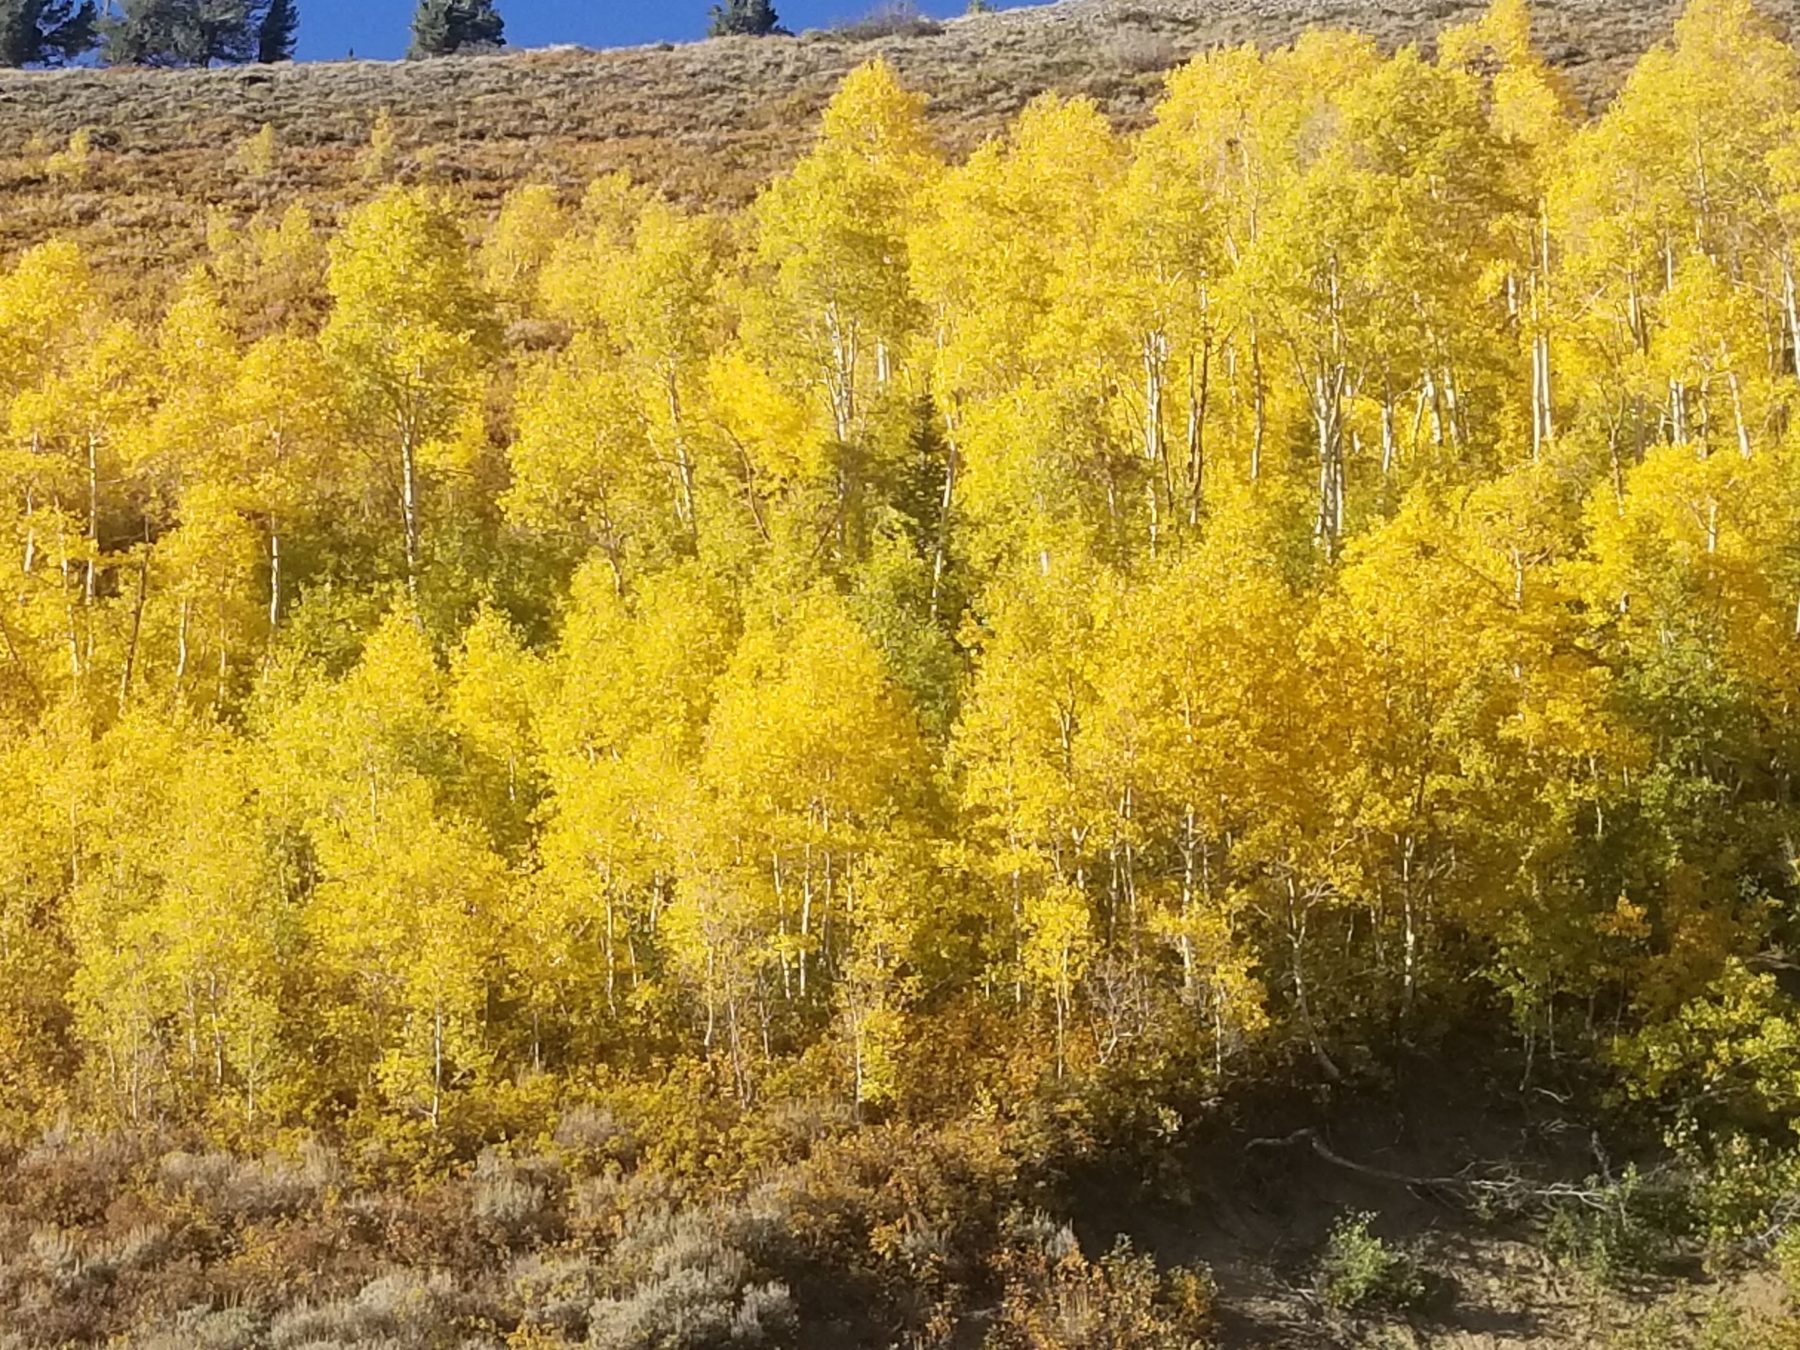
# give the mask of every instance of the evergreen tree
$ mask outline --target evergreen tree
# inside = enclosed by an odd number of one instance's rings
[[[102,56],[111,65],[208,66],[216,62],[244,63],[257,53],[259,25],[266,0],[124,0],[119,15],[101,20]]]
[[[504,20],[491,0],[419,0],[412,24],[412,44],[408,55],[414,59],[443,56],[469,49],[495,48],[504,45]]]
[[[263,65],[293,60],[299,15],[296,0],[271,0],[258,28],[257,61]]]
[[[87,51],[93,45],[97,15],[93,0],[82,0],[78,5],[72,0],[0,0],[0,66],[14,68],[31,65],[61,65]]]
[[[722,0],[712,6],[709,36],[767,36],[781,33],[778,16],[771,0]]]

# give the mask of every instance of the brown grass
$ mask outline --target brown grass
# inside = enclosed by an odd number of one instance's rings
[[[1091,95],[1123,126],[1142,121],[1168,67],[1214,45],[1283,42],[1314,25],[1357,26],[1388,45],[1431,40],[1444,25],[1476,14],[1478,0],[1066,0],[1060,4],[953,20],[937,32],[859,40],[848,31],[603,51],[562,48],[421,63],[353,61],[206,71],[77,70],[0,75],[0,254],[58,235],[79,237],[115,273],[170,276],[201,252],[209,207],[243,215],[302,199],[328,217],[368,192],[356,162],[379,110],[392,109],[405,177],[444,181],[486,210],[513,184],[536,179],[574,189],[598,173],[622,168],[687,202],[741,202],[803,147],[819,109],[847,70],[880,53],[928,96],[946,150],[966,152],[1042,90]],[[1591,103],[1605,99],[1643,48],[1666,35],[1675,9],[1660,0],[1549,0],[1539,8],[1540,39]],[[274,172],[260,179],[245,171],[237,147],[267,121],[280,141]],[[80,180],[52,174],[49,159],[80,128],[91,128],[94,151]],[[1783,22],[1800,9],[1800,0],[1764,0]]]

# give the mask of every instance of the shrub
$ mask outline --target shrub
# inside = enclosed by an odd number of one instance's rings
[[[598,1171],[610,1162],[627,1168],[637,1160],[639,1145],[631,1130],[606,1108],[580,1103],[564,1112],[556,1127],[553,1138],[556,1148],[571,1168],[584,1172]]]
[[[1112,36],[1106,44],[1106,52],[1118,66],[1129,72],[1140,74],[1150,74],[1168,70],[1180,63],[1180,55],[1171,40],[1162,34],[1128,30]]]
[[[79,1224],[98,1220],[115,1200],[121,1188],[157,1142],[151,1131],[133,1137],[120,1134],[79,1135],[66,1125],[56,1125],[21,1155],[14,1169],[21,1209],[42,1221]]]
[[[1150,1256],[1137,1254],[1123,1236],[1099,1262],[1084,1257],[1071,1229],[1040,1216],[1019,1225],[998,1264],[1006,1284],[999,1316],[985,1343],[988,1350],[1104,1350],[1128,1346],[1138,1350],[1185,1350],[1199,1343],[1211,1323],[1215,1293],[1209,1272],[1181,1267],[1163,1276]]]
[[[1680,1162],[1657,1181],[1663,1193],[1655,1207],[1663,1226],[1694,1230],[1711,1253],[1726,1256],[1743,1248],[1764,1246],[1800,1214],[1800,1152],[1740,1133],[1721,1134],[1685,1124],[1668,1139]]]
[[[261,1219],[300,1212],[317,1202],[321,1188],[313,1168],[306,1163],[295,1164],[276,1157],[243,1160],[221,1153],[196,1154],[178,1151],[165,1155],[157,1166],[160,1183],[210,1214],[241,1220]]]
[[[84,182],[89,173],[93,157],[93,139],[91,129],[84,127],[78,129],[70,135],[65,149],[50,156],[46,164],[46,173],[54,180],[76,183]]]
[[[369,1281],[354,1299],[298,1308],[279,1315],[270,1327],[269,1344],[273,1350],[313,1350],[322,1345],[360,1345],[379,1339],[399,1350],[420,1350],[457,1344],[456,1328],[463,1312],[462,1303],[451,1277],[440,1273],[424,1277],[413,1271],[395,1271]]]
[[[745,1281],[741,1265],[729,1263],[678,1267],[637,1287],[624,1296],[597,1301],[590,1313],[589,1344],[599,1350],[712,1350],[717,1347],[781,1344],[793,1323],[792,1301],[786,1286],[774,1282],[755,1284]]]
[[[1668,1254],[1678,1229],[1686,1225],[1672,1210],[1668,1198],[1648,1189],[1636,1168],[1629,1166],[1617,1181],[1589,1180],[1589,1191],[1554,1205],[1545,1224],[1545,1247],[1559,1262],[1601,1285],[1609,1285],[1651,1267]]]
[[[1395,1249],[1370,1230],[1375,1216],[1366,1212],[1341,1216],[1332,1227],[1318,1270],[1317,1287],[1320,1298],[1331,1309],[1342,1312],[1365,1309],[1403,1309],[1417,1305],[1424,1298],[1425,1284],[1417,1265],[1407,1253]]]
[[[711,1350],[715,1347],[783,1345],[794,1324],[792,1299],[786,1284],[758,1278],[744,1247],[754,1242],[756,1220],[743,1211],[687,1212],[648,1222],[621,1242],[614,1259],[624,1279],[617,1293],[596,1301],[589,1311],[589,1341],[597,1350]]]
[[[134,1350],[254,1350],[260,1331],[258,1320],[245,1308],[214,1309],[194,1308],[178,1313],[170,1327],[134,1343]]]
[[[636,1219],[646,1215],[666,1215],[678,1206],[681,1198],[681,1187],[669,1174],[659,1168],[618,1175],[609,1174],[580,1180],[574,1187],[572,1194],[573,1225],[584,1233],[616,1238],[625,1234]]]
[[[570,1336],[585,1335],[589,1307],[604,1294],[602,1273],[587,1257],[578,1254],[548,1255],[533,1253],[516,1259],[508,1272],[513,1295],[521,1309],[521,1321],[524,1326],[553,1328]]]
[[[46,1275],[58,1280],[68,1280],[79,1274],[83,1267],[82,1246],[79,1234],[54,1227],[35,1229],[28,1242],[28,1253]]]
[[[148,1270],[160,1265],[174,1252],[175,1244],[170,1231],[163,1224],[135,1224],[122,1236],[107,1244],[103,1250],[103,1257],[113,1267],[122,1271]]]
[[[886,0],[862,18],[842,25],[833,30],[835,35],[853,41],[862,42],[894,37],[916,37],[935,36],[942,32],[942,25],[922,14],[914,0]]]
[[[503,1243],[516,1243],[535,1237],[545,1237],[561,1224],[556,1198],[562,1188],[562,1179],[557,1164],[543,1160],[518,1162],[492,1150],[485,1150],[477,1160],[470,1206],[476,1223],[484,1232]]]

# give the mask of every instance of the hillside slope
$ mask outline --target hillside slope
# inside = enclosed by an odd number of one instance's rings
[[[8,252],[57,234],[75,234],[106,261],[136,260],[167,276],[201,248],[209,207],[244,214],[299,198],[328,215],[364,193],[357,156],[382,108],[392,111],[404,173],[454,183],[482,206],[523,180],[573,185],[620,167],[684,199],[741,201],[796,152],[829,92],[848,70],[877,54],[890,59],[909,82],[930,93],[932,115],[950,149],[966,150],[1044,89],[1091,96],[1122,124],[1143,118],[1165,70],[1198,50],[1249,41],[1277,45],[1312,25],[1357,27],[1389,45],[1425,40],[1482,8],[1473,0],[1065,0],[1056,4],[954,20],[939,31],[869,39],[841,32],[601,51],[564,48],[425,63],[345,62],[198,71],[81,70],[0,74],[0,250]],[[1675,9],[1663,0],[1554,0],[1538,8],[1539,39],[1591,104],[1611,94],[1636,54],[1668,33]],[[95,154],[79,184],[47,173],[47,157],[79,128],[90,128]],[[267,121],[282,147],[273,174],[246,175],[233,149]],[[1800,0],[1772,0],[1767,8],[1785,23]]]

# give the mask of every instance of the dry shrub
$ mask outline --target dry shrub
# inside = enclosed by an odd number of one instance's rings
[[[1128,1240],[1121,1237],[1110,1252],[1095,1262],[1084,1257],[1071,1229],[1040,1217],[1022,1222],[997,1265],[1005,1283],[999,1317],[984,1344],[987,1350],[1107,1350],[1128,1346],[1138,1350],[1189,1350],[1203,1344],[1213,1318],[1214,1290],[1209,1274],[1186,1267],[1162,1275],[1151,1257],[1134,1253]]]
[[[618,1244],[609,1272],[614,1292],[596,1301],[589,1310],[589,1344],[599,1350],[710,1350],[714,1347],[785,1345],[795,1323],[793,1301],[786,1284],[761,1277],[748,1251],[767,1235],[756,1232],[760,1220],[744,1211],[688,1211],[644,1223]]]
[[[677,1179],[659,1168],[622,1174],[611,1173],[582,1180],[574,1186],[572,1196],[573,1225],[582,1233],[596,1237],[617,1238],[622,1236],[633,1219],[646,1214],[667,1214],[679,1207],[686,1192]]]
[[[606,1293],[603,1272],[588,1256],[581,1253],[532,1254],[516,1258],[509,1270],[510,1295],[519,1308],[522,1326],[553,1330],[568,1336],[585,1337],[592,1305]]]
[[[570,1107],[561,1115],[553,1135],[553,1143],[568,1169],[579,1174],[591,1174],[603,1170],[610,1164],[628,1168],[635,1162],[640,1151],[640,1145],[630,1129],[612,1110],[598,1105],[583,1103]]]
[[[104,1256],[110,1265],[123,1272],[145,1271],[154,1269],[168,1259],[176,1249],[175,1238],[167,1226],[157,1223],[141,1223],[133,1225],[122,1235],[107,1243],[103,1249]]]
[[[470,1208],[476,1224],[493,1239],[508,1246],[548,1238],[562,1227],[560,1198],[567,1186],[559,1164],[549,1159],[514,1160],[494,1150],[486,1150],[479,1156],[472,1181]]]
[[[859,19],[836,26],[831,31],[833,35],[854,42],[864,42],[890,38],[936,37],[943,32],[943,26],[922,13],[914,0],[886,0]]]
[[[246,1308],[195,1308],[179,1312],[167,1328],[150,1334],[133,1344],[133,1350],[255,1350],[262,1330],[259,1319]]]
[[[290,1310],[276,1317],[270,1326],[268,1344],[275,1350],[321,1350],[325,1347],[383,1345],[399,1350],[428,1350],[456,1345],[467,1304],[449,1274],[400,1270],[370,1280],[355,1297]]]
[[[1124,29],[1109,39],[1104,48],[1114,65],[1129,72],[1141,74],[1162,72],[1173,68],[1181,59],[1178,50],[1169,38],[1159,33],[1135,29]]]
[[[157,1168],[159,1181],[167,1189],[207,1213],[238,1222],[295,1214],[317,1205],[324,1188],[320,1171],[304,1162],[296,1163],[274,1156],[245,1160],[218,1151],[200,1154],[178,1151],[164,1155]]]
[[[902,1326],[918,1337],[933,1335],[965,1313],[972,1293],[988,1283],[987,1262],[999,1237],[1003,1204],[1014,1172],[989,1127],[931,1129],[898,1125],[875,1125],[821,1145],[804,1163],[781,1174],[752,1194],[750,1207],[768,1218],[770,1259],[811,1315],[864,1326],[872,1336],[878,1327]]]
[[[20,1210],[43,1222],[79,1225],[97,1222],[125,1187],[130,1178],[155,1152],[160,1141],[155,1132],[82,1134],[62,1123],[46,1131],[37,1143],[26,1149],[12,1169]]]

